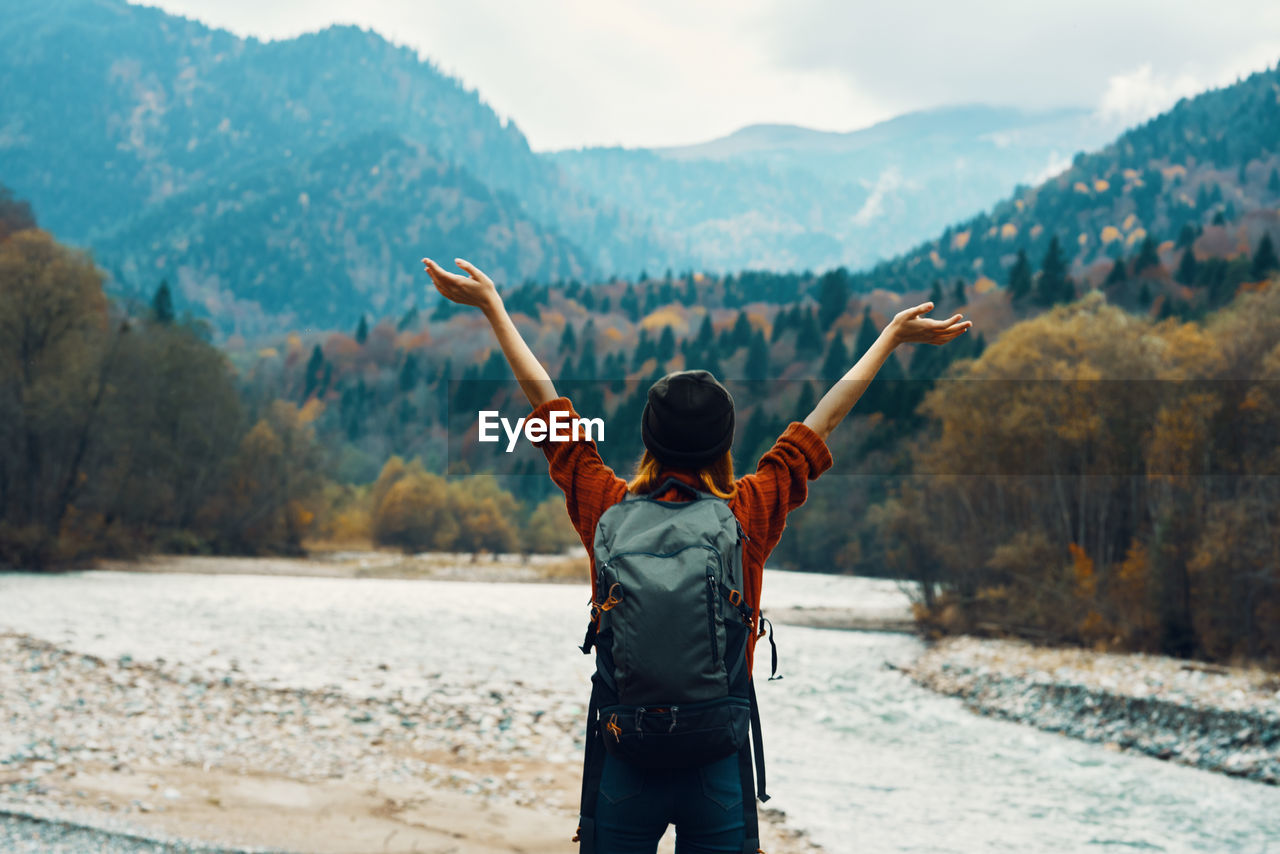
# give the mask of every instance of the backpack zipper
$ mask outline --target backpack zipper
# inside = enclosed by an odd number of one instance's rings
[[[718,667],[720,663],[720,655],[715,620],[715,607],[718,596],[717,583],[709,564],[706,578],[708,591],[707,604],[707,610],[709,637],[713,654],[713,667]]]
[[[635,551],[619,552],[610,556],[598,569],[602,570],[610,566],[621,557],[640,555],[662,558],[672,557],[686,550],[694,548],[702,548],[708,550],[717,557],[717,562],[720,558],[720,554],[714,547],[704,544],[693,544],[665,553],[658,553],[647,551]]]

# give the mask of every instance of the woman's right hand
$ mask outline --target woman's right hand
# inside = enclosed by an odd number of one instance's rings
[[[455,264],[470,275],[464,276],[445,270],[430,258],[423,258],[424,269],[429,273],[437,290],[446,298],[455,303],[486,308],[491,307],[499,302],[496,286],[487,275],[470,263],[462,259],[455,259]]]
[[[923,316],[935,307],[931,301],[900,311],[890,322],[885,331],[891,334],[895,346],[902,343],[927,343],[939,345],[949,342],[963,333],[972,326],[972,321],[963,321],[963,315],[956,314],[945,320],[935,320]]]

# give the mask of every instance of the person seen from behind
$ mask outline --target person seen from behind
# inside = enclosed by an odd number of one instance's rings
[[[890,354],[902,343],[946,344],[972,327],[959,313],[942,321],[924,316],[935,306],[927,302],[896,313],[870,348],[803,418],[788,425],[751,474],[735,478],[730,454],[736,422],[731,393],[706,370],[685,370],[666,375],[652,385],[639,427],[645,450],[632,479],[624,480],[605,464],[591,439],[535,442],[547,457],[552,480],[565,494],[568,515],[591,557],[593,619],[616,598],[611,591],[599,591],[595,547],[602,516],[621,502],[645,497],[665,506],[707,493],[728,505],[741,535],[741,591],[731,590],[749,630],[744,632],[745,679],[749,681],[760,621],[763,566],[783,533],[787,515],[806,501],[807,485],[833,465],[826,440],[858,401]],[[749,760],[733,753],[688,767],[646,767],[601,751],[603,763],[595,774],[584,769],[583,812],[579,834],[583,852],[598,854],[653,854],[669,825],[675,825],[677,854],[757,852],[758,838]],[[553,410],[579,417],[568,399],[559,395],[548,373],[520,335],[490,278],[465,260],[455,261],[467,275],[452,273],[426,257],[423,263],[438,291],[449,301],[481,309],[533,411],[528,418],[548,421]],[[589,723],[589,733],[621,728],[600,718]],[[677,724],[676,708],[652,710],[669,715],[672,730]],[[758,779],[763,794],[763,766]]]

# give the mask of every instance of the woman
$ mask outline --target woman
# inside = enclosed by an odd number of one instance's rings
[[[671,477],[726,500],[746,535],[743,553],[744,598],[753,615],[753,627],[759,625],[763,565],[782,534],[787,514],[805,501],[808,482],[832,466],[826,440],[857,401],[891,352],[905,342],[946,343],[972,326],[958,314],[944,321],[923,317],[934,305],[925,303],[898,313],[863,357],[824,396],[802,422],[791,422],[752,474],[734,479],[730,450],[734,431],[734,406],[729,392],[706,371],[681,371],[661,378],[650,390],[640,427],[646,450],[632,481],[625,481],[604,464],[593,441],[537,442],[549,460],[551,478],[564,491],[569,516],[590,555],[598,521],[604,512],[632,492],[666,500],[688,499],[677,486],[669,486],[663,494],[652,494]],[[735,756],[688,769],[642,769],[607,756],[603,770],[595,816],[595,847],[600,854],[652,854],[669,824],[676,824],[679,854],[742,851],[746,834],[741,799],[755,795],[744,790]],[[528,417],[546,420],[557,409],[578,418],[568,399],[558,396],[550,377],[519,334],[489,277],[465,260],[455,261],[468,276],[451,273],[425,257],[423,263],[440,293],[453,302],[480,308],[492,327],[503,352],[534,411]],[[757,632],[752,631],[745,649],[749,673]],[[592,602],[597,601],[594,565],[591,572]]]

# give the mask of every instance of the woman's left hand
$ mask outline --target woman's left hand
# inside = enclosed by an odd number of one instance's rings
[[[499,298],[495,284],[487,275],[470,263],[462,259],[454,259],[457,266],[467,272],[470,276],[464,276],[445,270],[430,258],[423,258],[424,269],[429,273],[437,290],[446,298],[455,303],[486,308],[498,302]]]
[[[972,326],[972,321],[963,321],[963,315],[956,314],[946,320],[936,320],[923,316],[935,307],[931,301],[898,312],[885,330],[891,334],[894,345],[905,343],[927,343],[939,345],[949,342],[963,333]]]

